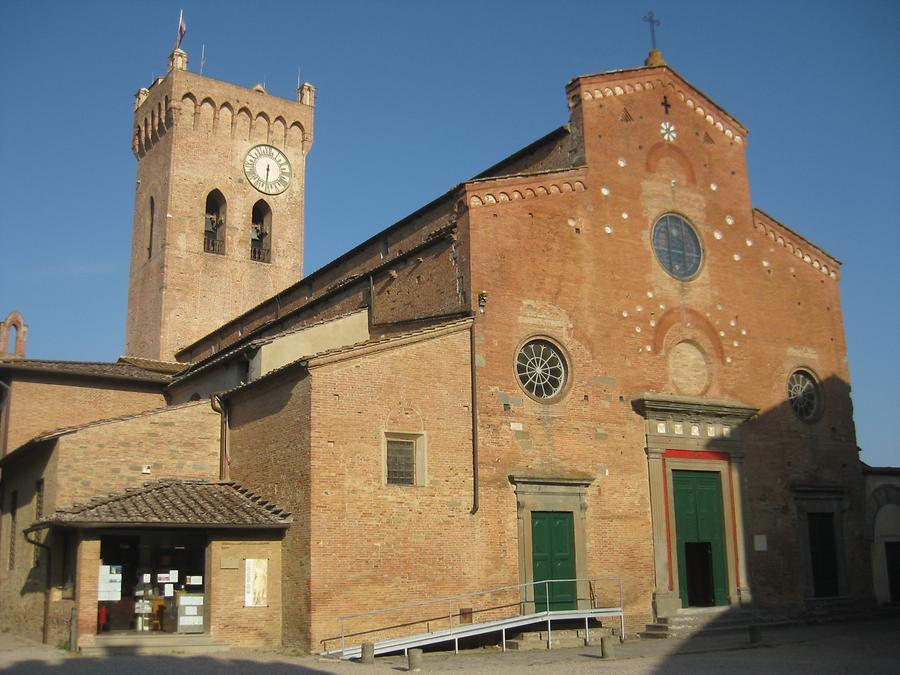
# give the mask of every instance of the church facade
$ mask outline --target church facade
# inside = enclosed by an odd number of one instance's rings
[[[177,545],[196,551],[190,577],[207,579],[177,598],[202,596],[203,632],[228,641],[325,649],[345,630],[373,638],[428,619],[413,612],[346,618],[363,612],[504,588],[502,594],[451,601],[451,623],[492,616],[499,606],[573,608],[592,603],[616,604],[621,583],[628,635],[688,607],[755,608],[795,615],[835,601],[866,602],[871,596],[862,482],[853,424],[836,259],[752,204],[745,157],[748,130],[652,52],[644,67],[576,77],[566,85],[569,122],[308,275],[300,276],[304,158],[311,142],[314,88],[304,84],[293,103],[186,73],[186,54],[174,52],[167,78],[137,95],[135,151],[139,158],[126,365],[161,373],[145,415],[100,423],[134,430],[133,441],[115,450],[135,460],[101,466],[111,480],[82,490],[86,507],[65,496],[31,511],[18,507],[34,485],[66,482],[65,471],[48,474],[30,459],[38,447],[53,467],[62,452],[97,454],[96,425],[71,430],[79,444],[45,431],[5,450],[2,547],[13,548],[17,530],[40,530],[44,547],[74,547],[74,594],[76,645],[88,647],[102,634],[96,575],[148,574],[157,592],[170,583],[135,557],[113,561],[126,529],[136,545],[166,547],[142,531],[148,525],[122,506],[143,489],[202,495],[224,515],[155,513],[157,527],[184,534],[188,525],[205,534]],[[4,601],[26,595],[24,576],[36,576],[19,551],[0,572]],[[234,306],[212,308],[195,281],[209,274],[235,293]],[[11,406],[23,366],[14,359],[0,362]],[[53,566],[43,589],[48,616],[65,573]],[[239,583],[259,571],[268,560],[259,606]],[[235,498],[269,506],[240,520]],[[208,155],[220,158],[209,172],[196,172],[191,162]],[[123,594],[115,603],[158,602]],[[165,485],[139,487],[149,477]]]

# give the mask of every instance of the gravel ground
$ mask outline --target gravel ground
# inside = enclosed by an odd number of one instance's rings
[[[895,619],[772,629],[764,633],[762,644],[749,645],[745,634],[677,640],[639,640],[618,645],[616,661],[601,659],[599,647],[504,653],[489,649],[424,654],[424,673],[516,673],[525,671],[566,674],[607,672],[619,674],[684,673],[763,673],[777,675],[867,673],[900,673],[900,619]],[[238,650],[204,656],[181,656],[177,655],[92,657],[72,655],[7,634],[0,634],[0,671],[7,673],[35,673],[100,675],[126,673],[146,673],[154,675],[235,675],[242,673],[297,675],[304,673],[364,674],[404,672],[407,664],[403,657],[379,657],[374,665],[332,661],[313,656],[297,657],[285,653]]]

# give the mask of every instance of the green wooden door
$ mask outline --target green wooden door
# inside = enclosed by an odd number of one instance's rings
[[[689,471],[673,471],[673,484],[675,503],[676,548],[678,559],[679,590],[683,607],[696,606],[727,605],[728,601],[721,480],[719,472]]]
[[[537,582],[548,580],[570,580],[576,577],[574,543],[573,512],[532,512],[532,542],[533,580]],[[576,583],[571,581],[534,585],[535,611],[556,610],[576,609]]]

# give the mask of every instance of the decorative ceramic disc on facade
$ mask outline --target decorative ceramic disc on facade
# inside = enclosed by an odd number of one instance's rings
[[[666,121],[661,123],[660,128],[661,134],[666,141],[672,142],[676,139],[677,135],[676,128],[671,122]]]

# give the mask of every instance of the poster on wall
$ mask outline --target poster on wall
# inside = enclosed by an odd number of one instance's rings
[[[98,601],[119,601],[121,598],[122,570],[122,565],[101,565],[99,567],[98,590]]]
[[[245,578],[245,598],[244,605],[247,607],[256,607],[267,606],[267,567],[268,559],[246,559]]]

